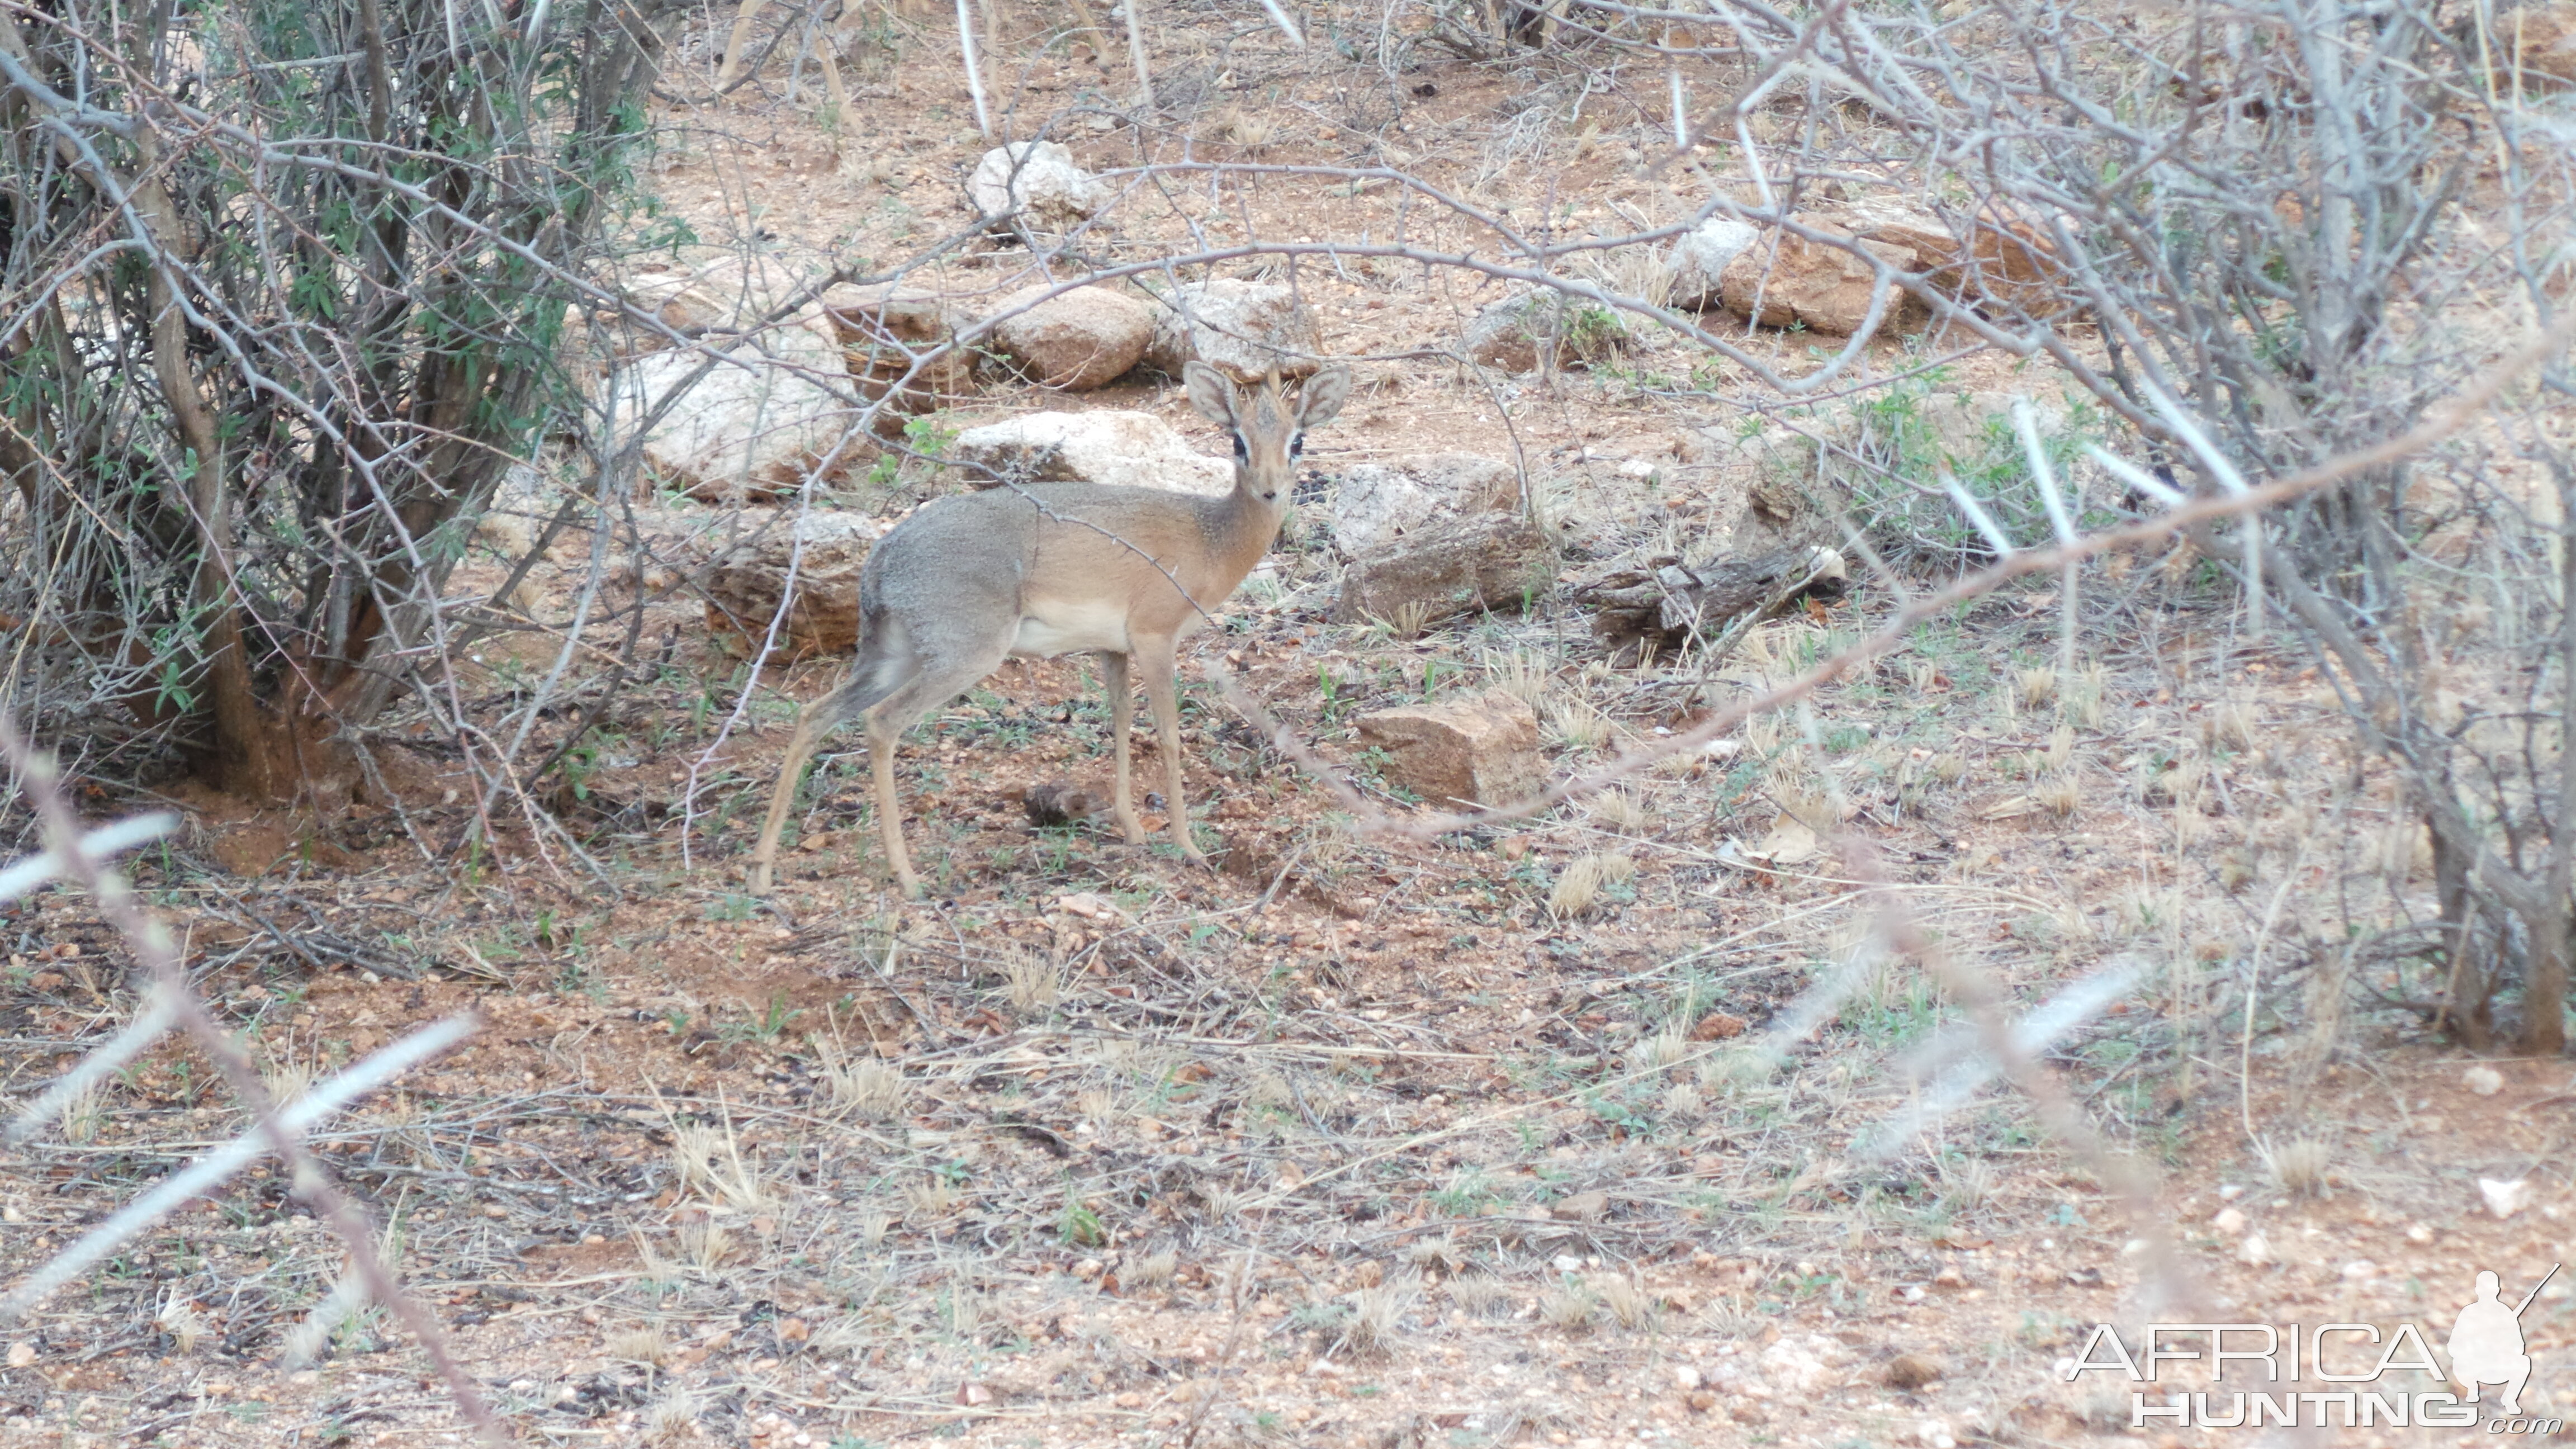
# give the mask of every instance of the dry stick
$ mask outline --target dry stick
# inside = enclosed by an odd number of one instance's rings
[[[137,960],[146,967],[177,1019],[213,1062],[271,1147],[291,1168],[291,1189],[347,1247],[352,1267],[372,1297],[415,1337],[465,1419],[496,1449],[508,1440],[503,1428],[452,1351],[439,1321],[403,1289],[377,1249],[375,1235],[295,1132],[281,1124],[270,1092],[239,1042],[216,1021],[190,990],[182,961],[166,929],[142,910],[118,873],[98,866],[76,846],[81,830],[58,786],[50,758],[31,749],[7,715],[0,715],[0,752],[18,769],[24,790],[44,825],[48,846],[66,862],[65,874],[89,891],[101,912],[118,930]]]
[[[1847,837],[1844,843],[1847,865],[1855,875],[1875,878],[1868,891],[1881,901],[1881,930],[1890,944],[1940,980],[1968,1009],[1984,1051],[2032,1101],[2047,1128],[2125,1201],[2133,1228],[2147,1245],[2146,1265],[2176,1304],[2194,1304],[2200,1295],[2163,1226],[2150,1177],[2129,1158],[2112,1152],[2067,1094],[2058,1074],[2023,1050],[1995,992],[1982,974],[1951,959],[1915,926],[1894,886],[1879,870],[1874,853],[1866,842]]]
[[[981,135],[989,140],[993,134],[974,30],[974,21],[970,0],[955,0],[963,66]]]
[[[1126,0],[1128,37],[1131,60],[1138,84],[1138,106],[1140,117],[1154,108],[1155,98],[1147,60],[1147,49],[1143,26],[1142,8],[1143,0]]]
[[[2055,477],[2038,434],[2033,405],[2026,397],[2015,397],[2011,407],[2012,420],[2019,435],[2032,475],[2060,546],[2072,545],[2078,538],[2074,520],[2059,492]],[[2061,702],[2072,687],[2076,657],[2079,614],[2077,600],[2080,560],[2068,559],[2061,574],[2062,601],[2059,685]]]

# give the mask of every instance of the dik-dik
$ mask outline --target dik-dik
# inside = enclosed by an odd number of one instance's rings
[[[1052,657],[1080,650],[1100,653],[1113,726],[1115,819],[1129,843],[1145,839],[1130,802],[1130,657],[1140,668],[1158,732],[1171,837],[1190,860],[1206,863],[1190,835],[1178,737],[1176,654],[1178,642],[1229,596],[1271,546],[1281,526],[1305,432],[1331,421],[1346,401],[1352,381],[1346,367],[1329,367],[1292,392],[1275,373],[1259,384],[1239,385],[1201,362],[1185,368],[1186,393],[1197,410],[1232,431],[1236,482],[1223,498],[1083,483],[1033,484],[944,497],[919,508],[876,546],[860,577],[861,636],[856,662],[845,681],[799,714],[750,869],[751,892],[767,893],[779,840],[807,760],[824,736],[854,716],[864,715],[878,820],[889,867],[907,895],[920,889],[905,847],[893,772],[894,745],[903,731],[989,675],[1007,657]]]

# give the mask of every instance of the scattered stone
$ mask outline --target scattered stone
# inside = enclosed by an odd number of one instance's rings
[[[847,368],[862,397],[872,402],[886,395],[911,372],[911,380],[878,416],[876,430],[885,437],[899,434],[904,417],[936,410],[944,400],[966,392],[971,384],[972,358],[964,351],[948,352],[912,373],[917,358],[950,343],[961,318],[959,310],[937,292],[888,284],[834,289],[824,297],[823,313],[842,347]]]
[[[1092,790],[1063,780],[1055,780],[1030,787],[1023,796],[1023,809],[1031,824],[1043,828],[1070,825],[1090,818],[1108,809],[1110,804],[1107,798]]]
[[[1747,555],[1724,555],[1691,565],[1669,556],[1651,560],[1648,570],[1623,569],[1574,587],[1575,603],[1592,611],[1592,632],[1610,646],[1648,639],[1659,649],[1717,640],[1748,614],[1757,621],[1784,611],[1803,598],[1839,599],[1847,588],[1848,566],[1838,550],[1818,547],[1774,549]]]
[[[1829,1375],[1828,1363],[1840,1352],[1834,1342],[1810,1333],[1794,1339],[1785,1337],[1764,1350],[1758,1358],[1763,1376],[1775,1389],[1792,1394],[1810,1394],[1823,1387]]]
[[[2492,1215],[2499,1219],[2509,1218],[2530,1204],[2530,1185],[2528,1179],[2516,1179],[2508,1181],[2479,1178],[2478,1187],[2484,1204]]]
[[[1417,610],[1424,626],[1476,609],[1517,610],[1547,595],[1554,587],[1557,559],[1555,543],[1535,524],[1516,514],[1488,513],[1425,529],[1399,539],[1391,548],[1353,561],[1345,570],[1332,615],[1334,622],[1357,623],[1373,619],[1395,620]]]
[[[1540,754],[1537,718],[1526,701],[1497,689],[1477,698],[1459,698],[1362,714],[1355,723],[1362,744],[1386,751],[1388,780],[1437,805],[1498,804],[1526,797],[1545,785],[1547,765]]]
[[[750,655],[767,635],[787,593],[791,555],[795,566],[795,590],[771,658],[784,662],[854,652],[859,628],[857,582],[869,550],[886,529],[876,518],[856,513],[814,512],[778,522],[732,545],[707,568],[704,581],[706,622],[720,646],[737,655]]]
[[[2495,1095],[2503,1088],[2504,1080],[2500,1072],[2490,1066],[2473,1065],[2464,1072],[2463,1085],[2472,1094],[2481,1097],[2490,1097]]]
[[[727,253],[695,266],[664,266],[662,270],[641,269],[620,282],[620,290],[630,306],[653,315],[664,327],[688,337],[759,325],[795,297],[799,289],[819,279],[818,271],[793,266],[785,258],[763,253]],[[667,333],[612,317],[606,323],[621,344],[616,350],[637,355],[672,345]]]
[[[2232,1206],[2221,1210],[2212,1220],[2213,1227],[2222,1235],[2235,1236],[2244,1230],[2248,1222],[2247,1215]]]
[[[2264,1235],[2258,1232],[2247,1235],[2239,1245],[2238,1256],[2241,1261],[2253,1266],[2262,1266],[2274,1262],[2274,1255]]]
[[[963,466],[970,485],[988,488],[1005,479],[1018,482],[1077,481],[1211,495],[1226,493],[1234,486],[1231,462],[1198,454],[1182,437],[1153,415],[1134,411],[1100,410],[1087,412],[1039,412],[967,430],[952,442],[948,456]]]
[[[1850,203],[1831,214],[1834,224],[1863,239],[1901,247],[1911,251],[1930,279],[1970,303],[1993,300],[2039,314],[2062,306],[2069,298],[2061,283],[2065,274],[2051,243],[2028,224],[1975,224],[1965,241],[1944,219],[1901,198],[1877,197]]]
[[[1627,325],[1617,313],[1594,302],[1548,289],[1525,289],[1487,306],[1468,322],[1462,341],[1470,361],[1516,373],[1538,370],[1544,365],[1561,366],[1598,362],[1615,355],[1629,340]]]
[[[2340,1270],[2340,1277],[2347,1282],[2365,1282],[2378,1276],[2381,1268],[2373,1261],[2368,1259],[2357,1259],[2345,1263]]]
[[[1608,1212],[1610,1201],[1608,1193],[1596,1190],[1572,1195],[1559,1200],[1551,1206],[1551,1216],[1560,1221],[1592,1223],[1601,1221]]]
[[[996,219],[1015,214],[1053,228],[1068,227],[1097,215],[1113,198],[1109,187],[1076,164],[1069,150],[1055,141],[1018,142],[986,151],[968,180],[969,198],[982,215]]]
[[[996,344],[1019,362],[1039,384],[1064,391],[1089,391],[1126,374],[1141,359],[1153,335],[1153,316],[1144,304],[1104,286],[1082,286],[1050,297],[1051,286],[1039,285],[1007,295],[994,311],[1001,319],[991,333]]]
[[[1948,1289],[1962,1289],[1969,1286],[1969,1280],[1965,1272],[1955,1265],[1946,1265],[1936,1271],[1931,1281],[1934,1287]]]
[[[644,465],[662,484],[706,502],[766,501],[796,490],[817,467],[836,475],[858,460],[845,438],[856,416],[847,403],[812,377],[841,374],[845,363],[838,342],[815,329],[790,324],[768,330],[692,380],[707,359],[695,350],[666,350],[638,356],[614,375],[616,416],[632,426],[678,388],[681,396],[643,438]]]
[[[1692,1028],[1689,1034],[1691,1040],[1701,1042],[1731,1039],[1742,1034],[1749,1024],[1747,1018],[1720,1011],[1712,1011],[1700,1019]]]
[[[1521,508],[1522,494],[1517,471],[1508,463],[1461,452],[1402,457],[1386,464],[1355,464],[1344,474],[1333,496],[1331,513],[1334,541],[1346,556],[1361,556],[1387,547],[1401,537],[1441,520],[1487,512],[1509,512]]]
[[[1703,1380],[1699,1368],[1690,1364],[1678,1364],[1673,1366],[1676,1387],[1685,1391],[1696,1390],[1702,1387]]]
[[[1320,332],[1314,318],[1288,286],[1219,279],[1181,287],[1152,308],[1153,335],[1144,358],[1147,365],[1168,376],[1179,377],[1188,361],[1200,359],[1245,383],[1258,379],[1275,366],[1283,377],[1304,377],[1320,368]]]
[[[1686,310],[1703,310],[1721,305],[1721,279],[1728,265],[1759,237],[1753,224],[1730,217],[1712,217],[1678,238],[1669,257],[1673,275],[1671,307]]]
[[[1721,279],[1722,302],[1730,311],[1772,327],[1802,326],[1811,333],[1846,337],[1861,329],[1868,317],[1875,269],[1844,247],[1779,231],[1747,247],[1726,268]],[[1810,229],[1837,236],[1901,271],[1914,271],[1919,263],[1911,248],[1855,238],[1837,228],[1817,222]],[[1918,302],[1891,284],[1886,293],[1881,322],[1899,328],[1922,320],[1925,311]]]
[[[1883,1378],[1889,1386],[1902,1390],[1916,1390],[1945,1378],[1945,1369],[1938,1359],[1919,1353],[1901,1353],[1887,1363]]]

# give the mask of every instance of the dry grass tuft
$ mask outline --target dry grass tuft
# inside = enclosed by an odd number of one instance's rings
[[[1545,717],[1550,737],[1567,749],[1589,752],[1601,749],[1611,741],[1614,731],[1611,721],[1587,701],[1571,695],[1560,695],[1551,698],[1546,706]]]
[[[1590,806],[1592,817],[1605,828],[1619,834],[1634,835],[1642,834],[1655,824],[1656,814],[1643,798],[1632,790],[1613,789],[1596,796]]]
[[[1498,688],[1528,704],[1535,711],[1544,706],[1550,687],[1550,670],[1547,661],[1540,655],[1527,651],[1487,653],[1485,664],[1491,687]]]
[[[1621,1329],[1633,1332],[1651,1327],[1654,1317],[1654,1300],[1636,1280],[1626,1277],[1616,1277],[1604,1281],[1598,1290],[1602,1308]]]
[[[2082,803],[2082,792],[2079,780],[2072,774],[2060,773],[2051,775],[2039,781],[2033,789],[2033,797],[2044,810],[2062,818],[2074,815]]]
[[[1127,1265],[1122,1275],[1123,1282],[1132,1287],[1158,1288],[1170,1285],[1176,1279],[1179,1262],[1177,1251],[1167,1247],[1136,1259]]]
[[[2096,732],[2103,727],[2108,690],[2107,672],[2103,665],[2096,663],[2087,666],[2070,687],[2063,708],[2066,720],[2080,729]]]
[[[1386,621],[1394,638],[1409,640],[1420,638],[1427,629],[1432,619],[1432,605],[1424,599],[1405,600]]]
[[[2269,1165],[2280,1188],[2291,1196],[2323,1196],[2328,1188],[2333,1159],[2331,1148],[2323,1141],[2312,1138],[2299,1138],[2269,1154]]]
[[[1473,1319],[1492,1317],[1510,1307],[1510,1289],[1504,1281],[1486,1272],[1452,1276],[1444,1285],[1444,1291],[1451,1304],[1460,1315]]]
[[[654,1368],[664,1367],[671,1358],[671,1345],[664,1327],[657,1322],[612,1329],[605,1337],[603,1352],[611,1359]]]
[[[713,1274],[733,1252],[735,1245],[732,1236],[724,1227],[710,1219],[683,1224],[678,1231],[678,1242],[684,1264],[702,1274]]]
[[[1061,960],[1033,952],[1014,952],[1006,969],[1006,997],[1015,1010],[1025,1017],[1041,1016],[1061,999],[1067,974]]]
[[[89,1084],[71,1096],[64,1104],[59,1118],[64,1140],[73,1145],[89,1145],[97,1140],[110,1115],[110,1088],[108,1083],[101,1081]]]
[[[1567,1282],[1549,1291],[1540,1301],[1540,1318],[1547,1324],[1568,1333],[1578,1333],[1588,1329],[1599,1306],[1599,1299],[1589,1287],[1579,1282]]]
[[[1402,1318],[1420,1297],[1420,1281],[1417,1275],[1405,1274],[1373,1287],[1361,1289],[1351,1295],[1351,1311],[1339,1345],[1355,1356],[1383,1355],[1394,1347]]]
[[[695,1395],[685,1388],[675,1386],[646,1410],[643,1423],[643,1438],[647,1444],[659,1447],[680,1444],[698,1437],[700,1408]]]
[[[2044,757],[2048,769],[2062,771],[2068,768],[2073,760],[2076,741],[2074,726],[2061,722],[2052,732]]]
[[[2207,713],[2203,721],[2205,736],[2211,745],[2241,752],[2250,748],[2256,735],[2257,727],[2254,712],[2250,705],[2242,702],[2229,702]]]
[[[2052,667],[2021,668],[2017,677],[2018,698],[2020,706],[2024,711],[2037,710],[2047,705],[2057,694],[2059,682],[2056,670]]]
[[[1634,876],[1635,862],[1623,853],[1586,853],[1568,864],[1551,887],[1546,907],[1549,916],[1556,921],[1568,921],[1584,915],[1597,905],[1604,889],[1623,884]]]
[[[837,1042],[821,1041],[816,1044],[818,1066],[827,1088],[827,1110],[830,1115],[882,1121],[903,1115],[911,1091],[899,1068],[875,1056],[850,1056]],[[1018,982],[1015,974],[1012,985],[1014,1005],[1018,1004]]]
[[[962,1200],[962,1192],[954,1182],[944,1176],[932,1175],[916,1180],[905,1187],[906,1220],[917,1225],[934,1223],[946,1218],[956,1211]]]
[[[1695,1045],[1689,1035],[1693,1013],[1679,1013],[1659,1030],[1641,1039],[1632,1053],[1632,1067],[1642,1071],[1662,1070],[1679,1062],[1690,1055]]]

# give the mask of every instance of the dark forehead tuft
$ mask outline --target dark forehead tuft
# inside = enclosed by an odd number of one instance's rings
[[[1284,391],[1275,385],[1266,382],[1251,390],[1245,419],[1248,433],[1263,436],[1283,436],[1293,430],[1295,413]]]

